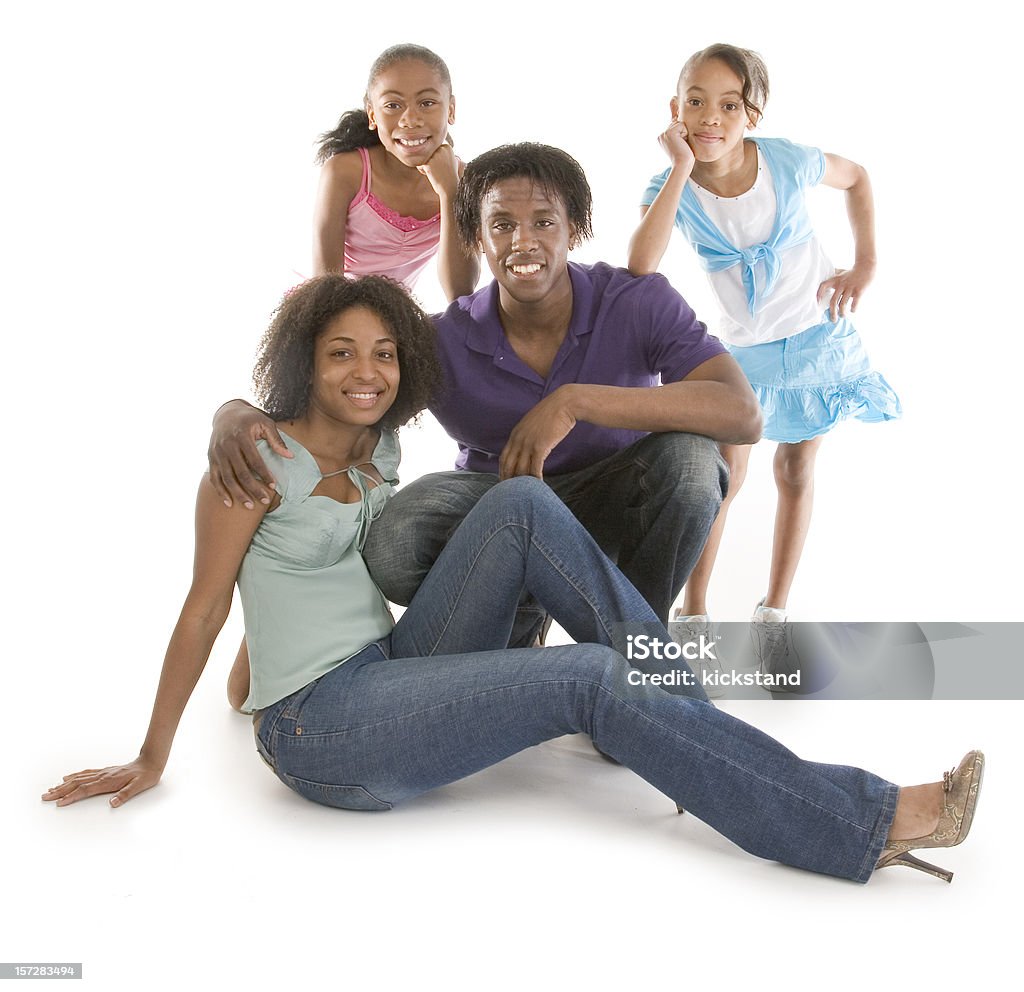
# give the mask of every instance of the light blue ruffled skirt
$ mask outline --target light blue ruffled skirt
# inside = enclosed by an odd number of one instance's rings
[[[826,321],[789,338],[747,347],[726,345],[751,384],[762,408],[764,419],[763,438],[784,443],[795,443],[824,434],[842,420],[851,417],[867,422],[879,422],[898,418],[903,414],[899,398],[881,375],[871,370],[868,356],[857,332],[849,320],[842,318],[836,323]]]

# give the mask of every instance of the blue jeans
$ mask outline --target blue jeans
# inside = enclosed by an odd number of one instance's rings
[[[528,747],[565,734],[587,733],[601,749],[752,854],[820,872],[866,882],[881,852],[895,809],[899,788],[863,770],[803,761],[770,737],[711,706],[699,688],[666,689],[632,682],[629,663],[609,646],[617,621],[658,624],[649,607],[548,487],[534,478],[517,478],[494,487],[467,516],[390,636],[367,648],[316,681],[261,712],[256,747],[287,786],[315,802],[348,809],[378,810],[471,774]],[[519,596],[526,587],[580,643],[562,647],[494,650],[507,642]]]
[[[623,450],[584,469],[546,478],[547,485],[564,501],[662,620],[667,620],[669,610],[701,554],[727,488],[727,469],[716,444],[705,436],[683,433],[651,434]],[[371,529],[363,554],[373,579],[389,601],[407,605],[456,528],[484,493],[498,483],[497,475],[460,471],[429,474],[400,489]],[[543,624],[544,614],[529,597],[522,604],[510,645],[530,646]]]

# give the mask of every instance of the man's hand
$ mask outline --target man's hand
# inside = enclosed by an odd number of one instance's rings
[[[543,479],[543,467],[546,459],[557,444],[561,442],[576,425],[577,419],[571,408],[573,385],[563,385],[536,404],[519,422],[511,432],[508,441],[499,458],[499,478],[503,480],[522,475],[531,475]]]
[[[268,506],[274,494],[275,481],[258,452],[254,442],[260,439],[266,440],[272,449],[283,457],[294,457],[285,445],[273,421],[261,411],[242,401],[236,400],[224,405],[214,417],[213,431],[208,452],[210,479],[212,485],[227,507],[231,507],[236,499],[248,509],[253,509],[256,501]]]

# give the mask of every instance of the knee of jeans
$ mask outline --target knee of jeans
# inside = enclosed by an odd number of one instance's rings
[[[654,450],[646,456],[650,459],[645,477],[651,489],[658,489],[657,480],[662,479],[668,488],[685,491],[691,498],[696,495],[703,496],[720,503],[728,490],[729,470],[717,443],[707,436],[685,433],[667,433],[649,436]]]
[[[561,502],[545,482],[533,476],[518,476],[501,482],[490,490],[483,499],[487,500],[492,510],[505,510],[517,513],[531,512],[541,505],[553,500]]]
[[[610,688],[621,684],[630,668],[625,658],[612,647],[591,643],[574,645],[576,660],[580,673],[587,681],[598,681],[603,688]]]
[[[389,601],[404,606],[408,605],[445,543],[448,533],[439,525],[431,526],[434,521],[426,514],[423,501],[409,498],[410,493],[400,494],[391,500],[380,517],[372,523],[361,553],[373,581]]]
[[[380,534],[375,541],[368,539],[362,553],[364,560],[373,582],[388,601],[404,606],[409,604],[430,567],[417,566],[417,556],[394,535]]]

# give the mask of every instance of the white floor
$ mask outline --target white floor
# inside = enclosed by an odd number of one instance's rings
[[[582,18],[577,3],[522,10],[451,0],[441,15],[418,0],[399,0],[353,24],[352,5],[318,0],[269,5],[183,0],[174,6],[58,3],[10,10],[0,80],[8,101],[0,273],[4,275],[4,593],[0,961],[82,961],[90,989],[380,988],[529,989],[725,988],[1006,988],[1018,970],[1024,702],[729,702],[728,707],[811,758],[860,764],[903,784],[932,780],[974,746],[991,759],[976,825],[965,846],[934,858],[957,872],[953,885],[897,868],[861,887],[753,860],[576,738],[554,742],[388,814],[349,814],[316,807],[287,792],[255,756],[248,724],[223,704],[223,682],[239,630],[234,617],[188,710],[162,785],[116,812],[100,801],[58,810],[36,798],[65,772],[130,759],[142,738],[161,656],[191,571],[191,508],[213,409],[246,389],[253,350],[278,295],[308,270],[313,138],[360,98],[369,62],[387,45],[411,39],[448,58],[458,94],[457,148],[465,159],[503,141],[547,140],[578,156],[594,186],[596,236],[573,257],[622,264],[646,179],[667,164],[656,142],[681,58],[723,39],[763,52],[774,90],[762,130],[844,154],[869,168],[878,208],[878,275],[856,317],[874,361],[904,399],[902,422],[840,430],[821,448],[814,524],[791,600],[795,620],[1020,621],[1019,314],[1013,309],[1020,205],[1000,173],[1011,159],[1017,58],[1001,7],[983,0],[953,17],[907,5],[742,1],[705,9],[656,0],[637,17]],[[729,526],[711,594],[717,619],[743,620],[765,588],[774,500],[770,445],[759,445]],[[842,195],[819,189],[810,203],[824,245],[839,266],[853,258]],[[703,275],[677,237],[663,267],[705,320],[714,312]],[[452,444],[431,433],[407,435],[403,479],[452,464]],[[419,287],[426,307],[441,306],[431,275]]]
[[[676,988],[704,978],[733,989],[756,983],[795,989],[925,986],[1003,987],[1007,967],[1016,967],[1020,872],[1017,826],[1024,816],[1019,780],[1021,703],[730,702],[727,707],[814,759],[862,764],[904,784],[934,779],[971,747],[983,746],[991,756],[976,824],[966,845],[934,858],[957,873],[952,885],[901,868],[881,872],[864,887],[753,859],[689,815],[676,816],[672,803],[625,769],[607,764],[583,738],[563,738],[383,815],[350,813],[314,806],[284,789],[254,754],[248,721],[228,710],[213,679],[194,700],[164,782],[117,811],[97,800],[61,810],[28,798],[88,755],[113,761],[123,750],[123,734],[66,701],[43,707],[27,693],[17,701],[22,756],[2,772],[6,796],[2,960],[82,961],[87,985],[99,989],[239,988],[262,983],[311,988],[351,987],[356,980],[395,990],[430,980],[447,988],[615,988],[660,982]]]

